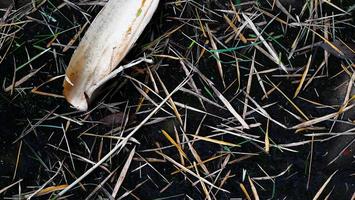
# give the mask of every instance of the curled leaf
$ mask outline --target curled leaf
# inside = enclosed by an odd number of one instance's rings
[[[78,47],[72,57],[66,72],[66,76],[64,82],[64,95],[68,102],[76,108],[80,110],[88,110],[88,101],[91,99],[94,92],[103,82],[122,60],[137,40],[152,17],[158,5],[159,0],[110,0],[100,12],[94,20],[88,29]]]

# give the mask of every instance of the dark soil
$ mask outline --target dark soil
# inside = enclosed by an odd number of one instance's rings
[[[62,162],[62,170],[47,186],[70,184],[93,165],[75,156],[72,162],[67,150],[68,144],[72,153],[96,162],[111,150],[116,140],[104,139],[81,134],[86,132],[98,135],[106,135],[122,124],[116,123],[107,126],[96,122],[113,112],[104,105],[89,113],[81,113],[72,109],[64,99],[32,94],[31,89],[54,77],[64,74],[74,48],[63,53],[60,44],[67,44],[79,29],[70,29],[87,21],[77,9],[66,5],[57,12],[56,8],[64,1],[49,1],[27,16],[49,24],[44,24],[35,20],[24,25],[15,35],[9,51],[0,66],[0,83],[7,87],[13,79],[14,67],[18,67],[43,51],[50,42],[55,41],[48,52],[34,60],[16,73],[16,80],[44,65],[43,69],[10,94],[1,90],[0,99],[0,189],[22,179],[19,186],[15,186],[0,194],[0,198],[8,198],[35,190],[52,178]],[[230,163],[222,170],[216,186],[229,171],[231,176],[222,187],[229,192],[213,190],[216,199],[245,198],[240,183],[252,194],[248,180],[243,177],[244,170],[252,178],[278,175],[290,167],[285,173],[272,180],[257,181],[256,188],[261,199],[312,199],[333,172],[338,171],[318,199],[323,199],[331,192],[330,199],[351,199],[355,191],[354,144],[332,165],[327,164],[355,138],[351,136],[314,143],[312,153],[310,143],[289,148],[298,152],[292,152],[273,148],[266,154],[263,144],[229,135],[214,138],[239,144],[241,148],[232,148],[203,141],[192,143],[202,160],[221,155],[221,152],[245,152],[259,155],[251,156],[230,153]],[[216,88],[230,101],[238,113],[242,113],[246,87],[254,49],[251,45],[240,50],[221,54],[226,85],[233,84],[228,90],[224,88],[216,66],[216,59],[208,52],[197,63],[201,48],[188,39],[185,34],[209,50],[213,48],[198,29],[199,21],[186,20],[195,16],[197,12],[217,37],[224,41],[228,25],[221,15],[217,16],[212,11],[231,10],[229,1],[205,1],[198,2],[211,11],[202,12],[191,3],[180,5],[170,2],[161,1],[159,8],[145,32],[123,62],[127,63],[145,53],[153,56],[156,66],[141,65],[123,72],[153,87],[147,75],[138,71],[149,67],[157,72],[170,92],[186,77],[178,61],[153,55],[168,55],[175,56],[175,50],[197,67],[205,76],[214,82]],[[160,133],[163,129],[175,138],[174,127],[182,128],[176,119],[171,116],[160,123],[142,127],[133,137],[141,144],[136,146],[136,154],[118,195],[134,190],[126,199],[206,199],[200,183],[194,184],[198,179],[185,173],[172,174],[177,168],[152,149],[172,144]],[[337,86],[350,79],[346,73],[336,76],[349,61],[331,55],[327,66],[321,72],[322,76],[314,80],[299,96],[326,105],[341,105],[344,95]],[[120,75],[108,83],[104,93],[91,104],[92,108],[103,102],[107,104],[121,102],[115,109],[122,114],[128,106],[133,117],[128,123],[128,128],[137,126],[155,106],[147,100],[141,110],[148,112],[134,113],[141,97],[132,82]],[[235,128],[239,123],[225,120],[232,117],[229,111],[207,103],[202,106],[197,97],[178,91],[173,100],[225,118],[221,119],[184,109],[178,109],[187,121],[186,134],[194,134],[204,119],[198,135],[205,136],[214,134],[210,127],[224,128],[223,123]],[[67,199],[84,199],[110,174],[104,169],[119,171],[111,178],[93,195],[92,199],[109,198],[121,170],[134,144],[130,143],[119,153],[88,176],[76,187],[67,193]],[[276,145],[312,140],[304,134],[348,131],[354,128],[355,110],[351,109],[337,122],[330,120],[317,124],[322,130],[296,132],[292,129],[285,129],[270,121],[269,136]],[[271,93],[267,99],[262,98],[264,94],[255,76],[249,94],[261,106],[276,103],[265,109],[273,118],[289,128],[301,122],[285,110],[299,115],[293,106],[277,91]],[[273,44],[276,52],[285,52],[282,47],[290,48],[298,33],[299,27],[289,27],[286,33],[280,28],[280,24],[275,22],[261,28],[265,33],[277,38]],[[285,77],[282,69],[261,75],[267,91],[272,89],[271,80],[289,97],[293,98],[300,77]],[[292,73],[306,65],[310,55],[314,56],[310,69],[311,75],[317,70],[324,58],[324,50],[316,47],[288,60],[287,54],[281,56],[284,64],[292,64]],[[318,106],[296,97],[293,101],[310,119],[335,112],[332,108]],[[247,123],[252,124],[258,122],[262,125],[244,132],[264,139],[267,119],[256,113],[247,116]],[[337,30],[337,37],[350,43],[354,42],[355,35],[354,22],[348,21]],[[275,63],[256,50],[255,67],[259,72],[278,67]],[[193,78],[202,95],[218,104],[223,105],[200,78],[195,74]],[[61,95],[63,77],[41,87],[41,91]],[[210,172],[220,170],[226,155],[205,164]],[[176,148],[170,147],[159,151],[179,162],[180,158]],[[90,15],[91,21],[101,7],[77,4]],[[147,48],[156,39],[168,31],[184,24],[178,31]],[[262,1],[259,5],[284,20],[288,17],[276,9],[272,10]],[[240,86],[236,81],[236,65],[234,55],[240,57]],[[350,1],[332,2],[345,10],[355,5]],[[323,16],[340,12],[328,5],[324,5]],[[284,4],[287,8],[291,3],[295,8],[291,13],[299,13],[302,7],[293,0]],[[236,4],[236,9],[246,12],[254,11],[250,5],[243,7]],[[225,46],[218,45],[221,49],[241,46],[236,40]],[[301,41],[300,45],[311,45],[313,38],[309,37]],[[193,154],[185,144],[188,160],[195,161]],[[2,57],[10,43],[9,39],[0,50]],[[84,123],[79,125],[57,115],[61,115]],[[252,38],[254,33],[248,28],[243,35]],[[163,111],[159,111],[153,118],[168,116]],[[62,32],[53,40],[51,31]],[[57,192],[40,198],[46,199],[55,197]],[[152,94],[152,99],[158,103],[162,100]],[[261,22],[265,20],[263,16],[253,22]],[[15,168],[20,146],[19,163]],[[350,72],[354,73],[354,67],[349,67]],[[200,169],[200,176],[207,175]],[[311,153],[313,163],[309,167]],[[309,18],[305,14],[301,21]],[[211,182],[215,178],[206,177]],[[168,112],[174,112],[166,106]],[[307,185],[310,169],[310,181]],[[349,16],[335,19],[342,20]],[[322,41],[316,37],[315,42]],[[162,89],[159,94],[164,97]],[[161,190],[170,184],[166,190]]]

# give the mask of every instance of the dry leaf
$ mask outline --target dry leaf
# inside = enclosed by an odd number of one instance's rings
[[[113,126],[119,126],[123,124],[127,117],[129,117],[128,122],[130,122],[134,121],[136,117],[133,113],[129,115],[129,116],[122,112],[118,112],[110,114],[99,120],[99,122],[105,125],[106,126],[112,127]]]
[[[329,53],[332,54],[332,55],[342,59],[349,59],[353,61],[355,61],[355,44],[353,43],[346,43],[346,44],[338,40],[336,40],[331,43],[333,45],[327,44],[329,43],[324,42],[319,45],[321,47]]]
[[[68,102],[76,108],[80,110],[88,110],[88,103],[93,93],[103,82],[122,60],[134,44],[143,31],[146,26],[151,19],[158,5],[159,0],[110,0],[100,12],[90,26],[71,59],[67,69],[64,84],[64,95]]]

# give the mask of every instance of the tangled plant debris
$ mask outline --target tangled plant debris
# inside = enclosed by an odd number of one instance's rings
[[[72,56],[83,40],[93,20],[108,2],[103,0],[70,1],[52,0],[35,0],[31,1],[0,2],[0,76],[1,80],[0,109],[0,199],[218,199],[353,199],[355,195],[354,175],[355,127],[354,3],[350,0],[337,1],[315,0],[294,1],[284,0],[246,1],[212,0],[160,1],[154,15],[135,44],[117,67],[118,71],[103,85],[85,112],[71,108],[64,99],[62,84]],[[106,44],[105,38],[99,41],[101,46]],[[93,40],[90,49],[98,46]],[[115,20],[106,15],[103,20]]]

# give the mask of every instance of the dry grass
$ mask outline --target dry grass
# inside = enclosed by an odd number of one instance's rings
[[[112,75],[107,77],[108,83],[102,88],[87,112],[74,111],[62,98],[62,84],[69,59],[95,15],[105,5],[105,1],[62,1],[36,0],[24,5],[0,10],[0,72],[2,89],[0,111],[15,107],[24,112],[9,113],[9,125],[0,125],[0,129],[11,128],[13,136],[2,136],[9,147],[0,159],[11,172],[0,173],[0,199],[29,199],[39,197],[54,199],[222,199],[236,198],[257,199],[336,199],[353,197],[355,189],[351,181],[354,177],[354,157],[355,145],[354,126],[355,74],[353,5],[337,2],[308,0],[304,2],[278,0],[256,1],[161,1],[157,13],[134,48]],[[36,171],[31,174],[27,169]]]

